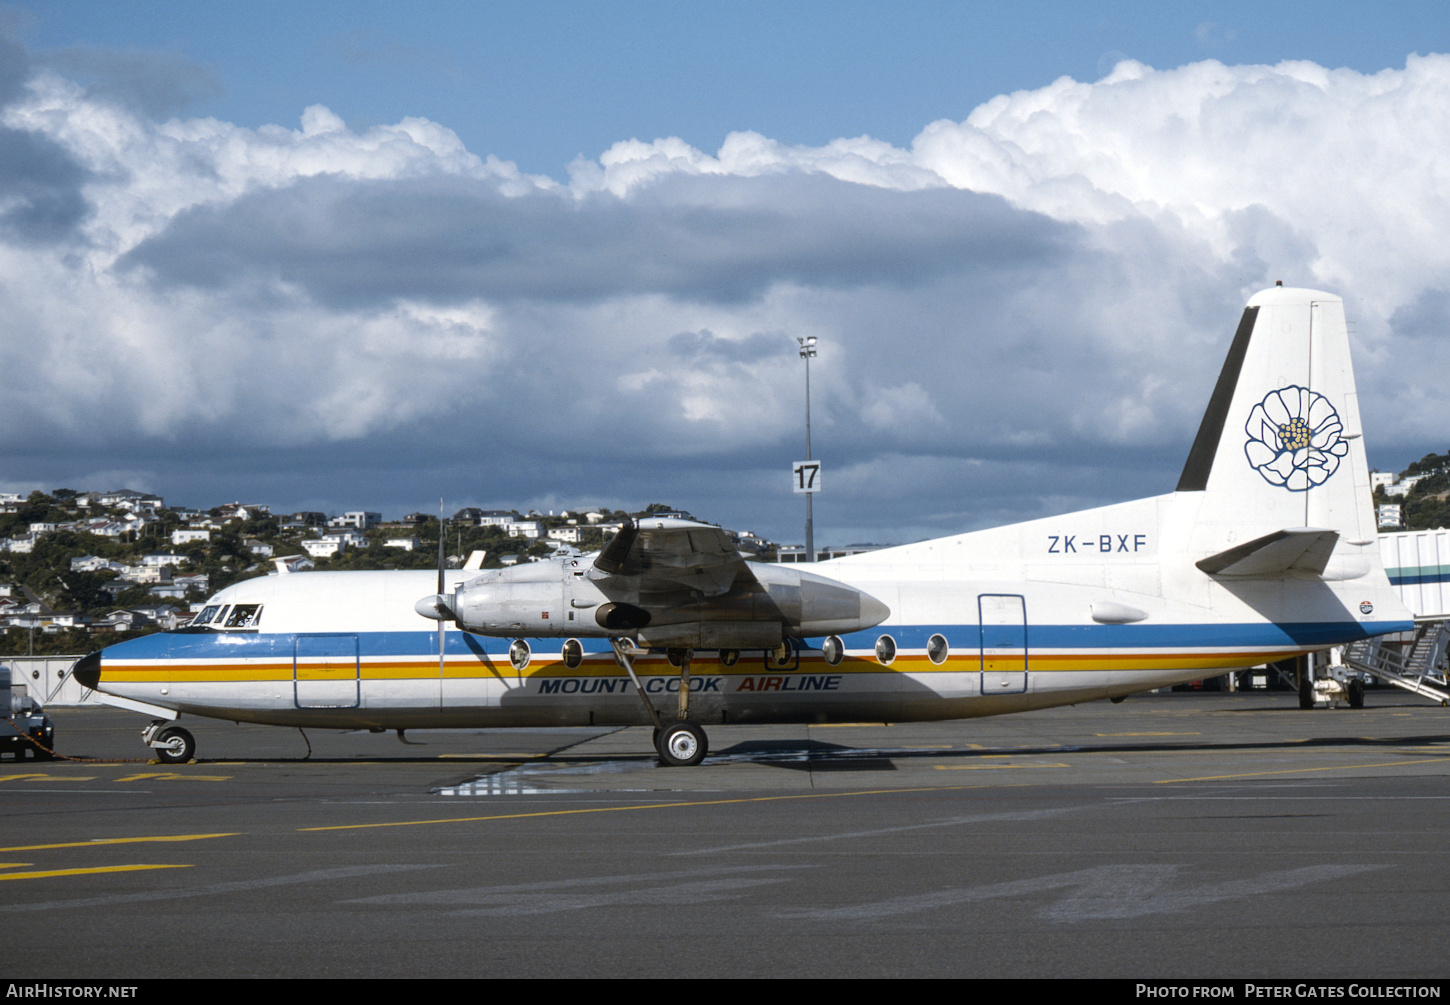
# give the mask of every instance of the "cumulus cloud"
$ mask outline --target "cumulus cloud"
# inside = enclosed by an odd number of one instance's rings
[[[89,174],[60,145],[33,133],[0,127],[0,228],[16,243],[54,241],[68,236],[87,214],[87,205],[80,189]]]
[[[1211,60],[1163,72],[1126,60],[1096,83],[1069,80],[993,99],[958,120],[927,123],[908,149],[864,137],[799,148],[743,131],[709,154],[674,139],[621,142],[556,179],[523,174],[497,152],[469,151],[446,125],[415,118],[356,131],[320,104],[301,111],[297,126],[246,127],[176,115],[196,81],[176,66],[82,52],[38,66],[16,49],[21,74],[0,78],[0,410],[11,438],[7,478],[28,485],[67,451],[75,471],[154,471],[160,491],[184,469],[203,493],[245,470],[274,501],[414,507],[441,488],[503,506],[571,493],[597,500],[664,500],[771,534],[794,535],[786,465],[801,451],[803,379],[793,339],[821,339],[811,374],[817,449],[831,471],[817,520],[857,539],[943,531],[1171,488],[1245,296],[1277,279],[1345,292],[1357,323],[1364,414],[1373,439],[1409,456],[1444,447],[1437,410],[1425,408],[1445,363],[1447,179],[1450,56],[1410,57],[1405,67],[1368,75],[1303,63],[1230,67]]]

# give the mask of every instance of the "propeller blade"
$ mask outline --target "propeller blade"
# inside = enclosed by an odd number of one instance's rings
[[[443,504],[443,499],[440,497],[439,520],[438,568],[437,585],[437,594],[441,597],[445,591],[445,577],[444,570],[445,566],[444,549],[445,526]]]
[[[444,500],[440,496],[437,592],[435,608],[438,614],[438,650],[440,683],[444,675],[445,665],[445,638],[446,626],[445,615],[451,617],[453,612],[448,609],[444,600],[445,588],[444,547],[445,528],[444,517]]]

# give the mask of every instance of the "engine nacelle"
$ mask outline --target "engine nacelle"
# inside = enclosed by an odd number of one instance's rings
[[[819,637],[863,631],[882,623],[890,614],[889,607],[867,593],[822,575],[791,566],[760,563],[750,565],[751,570],[784,616],[787,634],[793,637]]]

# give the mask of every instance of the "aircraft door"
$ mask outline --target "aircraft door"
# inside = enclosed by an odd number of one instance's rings
[[[294,650],[294,673],[295,705],[300,708],[353,708],[359,705],[359,670],[358,637],[353,634],[301,635],[296,636]]]
[[[984,594],[978,596],[980,636],[981,691],[983,695],[1024,693],[1027,689],[1028,653],[1024,596],[1016,595]]]

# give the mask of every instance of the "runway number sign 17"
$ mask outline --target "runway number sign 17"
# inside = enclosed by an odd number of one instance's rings
[[[821,479],[821,461],[800,461],[794,463],[792,468],[793,476],[793,493],[812,493],[820,491]]]

